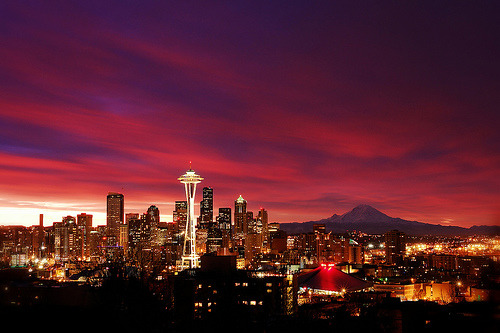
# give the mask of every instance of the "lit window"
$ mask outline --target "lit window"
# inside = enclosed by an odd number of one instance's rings
[[[235,285],[236,286],[240,286],[240,283],[236,282]]]
[[[255,301],[250,301],[250,305],[254,305],[254,306],[258,303]]]
[[[272,290],[271,289],[267,289],[267,293],[272,293]]]
[[[248,285],[248,283],[244,282],[242,285],[245,287],[249,286]]]
[[[272,287],[272,283],[266,283],[267,288],[268,287]]]

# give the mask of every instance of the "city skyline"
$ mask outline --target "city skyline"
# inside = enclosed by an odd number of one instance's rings
[[[0,88],[0,225],[37,225],[40,212],[49,224],[69,215],[92,214],[94,225],[106,225],[106,193],[115,191],[125,195],[125,213],[144,213],[151,204],[159,208],[162,222],[170,222],[175,202],[185,196],[176,179],[190,161],[214,190],[214,207],[231,207],[240,194],[249,202],[249,211],[268,210],[270,222],[288,222],[316,220],[343,213],[360,204],[369,204],[392,216],[428,223],[463,226],[500,224],[500,164],[498,96],[498,55],[496,3],[436,4],[432,2],[385,4],[348,4],[296,2],[289,5],[235,2],[231,5],[195,6],[167,2],[136,5],[110,1],[105,4],[91,1],[86,3],[44,4],[0,3]],[[197,214],[200,200],[195,200]]]

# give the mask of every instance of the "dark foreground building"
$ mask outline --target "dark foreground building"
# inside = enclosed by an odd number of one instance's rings
[[[201,269],[187,270],[181,272],[174,279],[174,307],[176,320],[188,322],[194,320],[219,320],[225,323],[260,321],[270,318],[286,317],[294,314],[297,309],[297,290],[296,281],[292,275],[281,275],[268,273],[260,271],[248,271],[236,270],[236,256],[216,256],[206,255],[201,258]]]

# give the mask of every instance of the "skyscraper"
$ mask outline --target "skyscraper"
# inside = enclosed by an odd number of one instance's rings
[[[219,208],[219,212],[217,218],[217,226],[221,233],[222,237],[222,242],[221,247],[229,250],[232,246],[232,223],[231,208]]]
[[[406,249],[406,245],[405,234],[398,230],[391,230],[385,234],[385,242],[386,264],[396,264],[400,260],[405,253]]]
[[[247,201],[240,196],[235,200],[234,223],[234,228],[233,230],[235,234],[241,234],[245,232],[246,232],[247,218]]]
[[[90,257],[90,235],[92,228],[92,223],[93,215],[88,214],[84,213],[80,213],[82,214],[77,215],[78,240],[78,251],[80,252],[80,256],[85,257]]]
[[[158,207],[154,205],[152,205],[148,208],[147,213],[147,221],[151,226],[153,230],[154,227],[158,227],[160,220],[159,222],[160,217],[160,213]]]
[[[261,208],[258,213],[257,220],[258,221],[258,225],[261,229],[262,235],[262,245],[263,249],[268,249],[269,236],[268,225],[268,215],[267,211],[263,208]]]
[[[159,234],[158,234],[160,219],[160,214],[159,209],[155,206],[153,205],[148,208],[146,216],[146,222],[149,226],[150,230],[150,239],[153,244],[158,244]]]
[[[187,220],[187,201],[175,201],[175,209],[173,212],[173,222],[176,224],[175,229],[176,233],[177,232],[179,231],[184,233]]]
[[[45,244],[45,234],[43,224],[43,214],[39,214],[39,224],[37,228],[35,229],[36,231],[36,236],[34,240],[34,253],[36,257],[41,258],[44,256]]]
[[[128,227],[128,248],[133,252],[139,245],[141,241],[141,237],[142,233],[141,232],[142,228],[141,227],[142,221],[139,214],[137,213],[130,213],[126,215],[126,220]]]
[[[204,229],[208,229],[212,226],[213,222],[213,189],[210,187],[203,187],[203,198],[200,204],[200,221],[199,228]]]
[[[120,225],[124,223],[124,198],[123,194],[111,192],[107,196],[107,227],[109,236],[114,237],[114,243],[118,243],[120,230]]]
[[[218,214],[217,221],[219,229],[223,230],[227,230],[230,231],[231,229],[231,208],[219,208],[219,212]]]
[[[190,165],[190,169],[185,174],[178,178],[179,181],[185,185],[185,189],[187,202],[187,218],[186,229],[184,237],[184,245],[181,265],[183,269],[190,268],[195,268],[199,266],[199,257],[196,251],[196,229],[194,215],[194,202],[196,190],[196,185],[204,179],[196,174],[194,170],[192,170]]]
[[[64,259],[68,259],[77,256],[77,240],[78,236],[75,217],[71,216],[63,217],[62,223],[60,244],[61,246],[61,257]]]

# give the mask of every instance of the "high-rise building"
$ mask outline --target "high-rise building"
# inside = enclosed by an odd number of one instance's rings
[[[257,226],[257,220],[255,219],[252,211],[247,211],[246,214],[246,219],[244,224],[243,225],[243,231],[242,231],[244,235],[248,234],[249,232],[256,231],[261,229],[261,227],[262,226]]]
[[[78,240],[78,248],[79,254],[82,258],[85,257],[89,257],[91,253],[90,250],[90,234],[92,229],[92,225],[93,215],[88,214],[84,213],[80,213],[82,214],[77,215]]]
[[[142,229],[141,227],[142,221],[140,218],[139,214],[135,213],[133,214],[127,214],[128,236],[128,248],[133,251],[134,249],[138,248],[141,242]]]
[[[125,254],[128,250],[129,240],[129,227],[128,223],[125,223],[120,225],[120,230],[119,241],[118,246],[122,248]]]
[[[124,198],[123,194],[111,192],[107,196],[107,221],[106,225],[108,230],[108,237],[114,237],[113,241],[116,245],[119,241],[120,225],[124,223]]]
[[[256,230],[252,228],[247,234],[245,240],[244,251],[245,265],[249,265],[253,259],[257,254],[261,253],[262,249],[262,234],[254,231]]]
[[[177,232],[181,231],[181,233],[185,232],[185,230],[187,219],[187,201],[175,201],[175,209],[173,212],[173,221],[175,224],[175,228],[173,229]]]
[[[212,227],[208,229],[206,245],[206,252],[209,253],[217,252],[224,244],[223,241],[223,232],[217,227]]]
[[[268,248],[272,254],[284,253],[287,249],[287,234],[284,230],[280,230],[279,223],[269,223],[268,227],[269,233],[268,244]]]
[[[33,235],[32,240],[32,246],[33,252],[31,253],[37,257],[37,258],[41,258],[44,257],[44,253],[45,247],[44,243],[45,239],[45,234],[43,224],[43,214],[39,214],[39,224],[32,227],[32,231]]]
[[[120,230],[120,241],[119,245],[126,251],[135,248],[140,240],[140,226],[141,222],[139,213],[127,213],[125,216],[125,223],[126,227],[122,227]]]
[[[257,219],[258,223],[257,223],[260,228],[261,228],[262,238],[262,248],[266,250],[268,249],[269,237],[268,219],[268,215],[267,211],[263,208],[261,208],[258,213]]]
[[[385,234],[385,244],[386,264],[395,264],[399,262],[402,258],[405,253],[406,249],[406,245],[405,234],[398,230],[391,230]]]
[[[153,205],[148,208],[146,216],[146,222],[149,226],[150,230],[150,238],[152,243],[157,245],[158,243],[159,245],[159,233],[160,215],[159,208]]]
[[[149,207],[147,211],[147,220],[149,224],[150,224],[152,229],[158,227],[160,222],[160,213],[158,207],[157,207],[154,205],[153,205]]]
[[[315,237],[316,254],[316,258],[318,263],[321,263],[327,260],[325,252],[326,252],[327,248],[327,242],[326,225],[324,224],[313,224],[313,230]]]
[[[194,215],[194,202],[196,190],[196,185],[204,179],[198,175],[190,168],[185,174],[178,178],[179,181],[185,185],[186,198],[187,204],[187,218],[186,231],[184,237],[184,244],[181,265],[182,269],[191,268],[197,268],[199,265],[199,257],[196,251],[196,229]]]
[[[66,260],[77,256],[78,230],[77,231],[76,221],[73,216],[67,216],[63,218],[62,222],[54,222],[55,245],[56,259]]]
[[[46,249],[45,242],[45,235],[43,223],[43,214],[40,214],[39,219],[38,238],[38,246],[39,244],[38,251],[38,257],[40,258],[44,257],[45,254],[44,251]]]
[[[213,221],[213,189],[210,187],[203,187],[203,198],[200,204],[200,216],[199,220],[200,222],[198,227],[201,229],[208,229],[212,227]]]
[[[231,208],[219,208],[219,212],[218,214],[217,221],[219,229],[224,230],[230,231],[231,229]]]
[[[140,218],[141,222],[140,227],[140,240],[143,248],[150,248],[151,242],[151,225],[147,213],[143,214],[141,214]]]
[[[219,208],[219,212],[217,218],[217,226],[221,233],[222,238],[222,242],[221,247],[227,250],[233,247],[232,234],[232,225],[231,208]]]
[[[234,222],[234,226],[233,230],[235,234],[241,234],[246,233],[247,217],[247,201],[240,195],[235,201]]]

